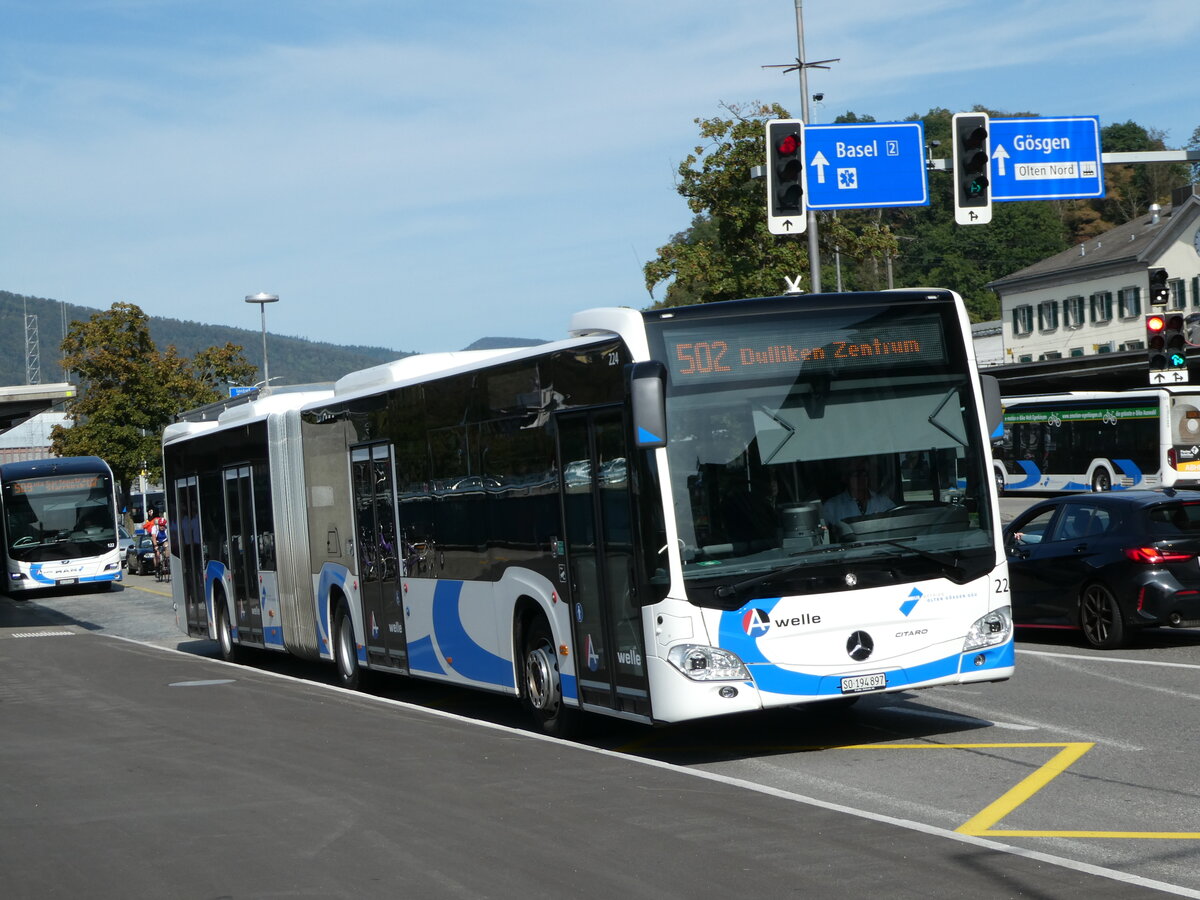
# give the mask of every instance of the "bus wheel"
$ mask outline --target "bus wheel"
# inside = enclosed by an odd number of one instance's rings
[[[1112,486],[1111,476],[1106,468],[1100,467],[1095,473],[1092,480],[1092,492],[1106,492],[1111,490]]]
[[[522,698],[540,730],[548,734],[560,737],[567,737],[577,729],[578,711],[564,708],[562,696],[559,666],[550,628],[545,619],[539,615],[529,626],[522,642],[523,673]]]
[[[1006,487],[1006,480],[1005,475],[1000,469],[994,469],[994,478],[998,495],[1003,495]]]
[[[335,622],[334,650],[339,684],[344,688],[355,690],[359,687],[361,676],[352,621],[347,608],[344,604],[339,607]]]
[[[227,603],[222,599],[217,614],[217,626],[218,640],[222,658],[230,662],[236,662],[239,656],[238,652],[239,648],[232,636],[232,628]]]
[[[1125,645],[1126,631],[1119,604],[1113,593],[1104,585],[1097,582],[1086,585],[1080,596],[1079,609],[1080,625],[1086,640],[1093,647],[1099,649],[1115,649]]]

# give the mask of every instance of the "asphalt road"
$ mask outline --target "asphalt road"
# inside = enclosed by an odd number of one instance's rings
[[[7,789],[0,793],[0,863],[7,897],[492,896],[844,896],[1125,897],[1169,894],[1200,897],[1200,823],[1194,788],[1195,677],[1200,668],[1200,634],[1172,631],[1114,657],[1090,653],[1077,644],[1020,643],[1017,677],[1006,684],[872,697],[841,717],[791,712],[652,729],[603,720],[581,744],[554,742],[529,732],[517,705],[508,699],[386,677],[358,696],[331,686],[332,670],[259,653],[248,668],[220,663],[214,645],[175,632],[166,586],[137,576],[115,593],[52,596],[19,603],[0,596],[0,752]]]

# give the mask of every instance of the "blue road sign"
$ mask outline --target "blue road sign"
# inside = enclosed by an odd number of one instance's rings
[[[233,398],[256,391],[258,388],[251,386],[229,386],[229,397]]]
[[[923,122],[868,123],[805,126],[805,152],[807,204],[810,209],[825,210],[929,205]]]
[[[993,201],[1008,201],[1105,197],[1105,188],[1100,143],[1100,128],[1098,116],[1077,117],[990,119],[991,174],[991,193]]]

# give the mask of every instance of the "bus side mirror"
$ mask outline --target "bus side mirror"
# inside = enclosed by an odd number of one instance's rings
[[[1000,385],[996,377],[989,375],[979,375],[986,424],[989,436],[993,439],[1003,437],[1003,414]]]
[[[665,447],[667,442],[665,406],[665,389],[666,369],[662,363],[655,361],[633,363],[629,368],[629,397],[632,411],[634,442],[638,449],[655,449]]]

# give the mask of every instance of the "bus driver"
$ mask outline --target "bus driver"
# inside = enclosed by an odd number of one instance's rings
[[[870,486],[869,460],[863,457],[846,460],[843,469],[843,481],[846,489],[822,503],[822,510],[826,523],[835,535],[842,531],[842,523],[846,518],[883,512],[894,507],[894,503],[888,496],[873,491]]]

